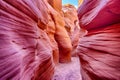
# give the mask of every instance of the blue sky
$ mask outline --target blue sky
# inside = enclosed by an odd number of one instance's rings
[[[64,5],[65,4],[69,4],[67,3],[72,4],[75,6],[78,6],[78,0],[62,0],[62,4]]]

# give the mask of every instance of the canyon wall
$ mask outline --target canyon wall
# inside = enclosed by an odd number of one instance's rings
[[[72,46],[70,38],[67,33],[66,28],[65,30],[65,25],[64,16],[62,10],[62,9],[61,5],[62,7],[61,0],[54,1],[54,0],[53,1],[49,0],[48,0],[49,4],[56,10],[53,10],[53,9],[49,7],[49,10],[54,22],[55,26],[52,26],[56,28],[55,29],[54,38],[58,45],[59,53],[59,62],[70,62],[71,60],[71,56]],[[57,9],[55,8],[60,7]],[[55,53],[54,55],[56,55]]]
[[[120,42],[120,4],[119,6],[120,1],[118,0],[84,0],[84,1],[80,7],[79,7],[78,11],[79,23],[82,28],[88,31],[88,32],[85,36],[81,38],[77,48],[77,52],[79,56],[81,64],[81,69],[83,80],[120,80]]]
[[[64,5],[62,9],[64,14],[65,27],[71,40],[72,46],[72,50],[71,54],[72,56],[76,56],[77,55],[76,52],[76,48],[78,44],[79,38],[81,35],[80,36],[81,30],[78,23],[77,9],[72,5],[71,4],[67,4],[65,5]]]
[[[0,50],[0,69],[1,71],[0,76],[0,80],[6,80],[10,79],[15,80],[51,80],[52,76],[54,73],[54,68],[59,62],[64,63],[70,62],[71,60],[72,45],[70,36],[69,36],[65,27],[64,12],[63,14],[61,0],[53,1],[55,0],[13,0],[15,1],[8,0],[4,0],[6,1],[1,0],[0,3],[0,45],[1,43]],[[77,18],[77,10],[75,13],[75,17]]]
[[[71,56],[79,56],[81,67],[81,72],[83,80],[120,80],[120,64],[119,66],[120,60],[120,9],[119,0],[98,0],[100,1],[94,0],[79,0],[81,5],[78,10],[73,6],[69,4],[62,7],[62,0],[0,0],[0,57],[0,80],[51,80],[53,76],[55,70],[55,66],[60,62],[65,63],[71,62]],[[78,18],[77,15],[77,10],[78,12]]]
[[[52,57],[52,49],[50,45],[50,41],[48,36],[44,30],[48,27],[47,26],[49,19],[48,13],[48,9],[46,5],[48,5],[48,3],[44,1],[40,0],[22,0],[24,1],[18,0],[4,0],[6,1],[0,0],[0,44],[0,80],[49,80],[51,79],[54,72],[54,65]]]

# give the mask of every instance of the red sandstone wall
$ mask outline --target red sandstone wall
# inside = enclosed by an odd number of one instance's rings
[[[120,80],[120,42],[120,4],[119,6],[120,1],[118,0],[84,0],[83,4],[81,6],[78,10],[78,15],[80,23],[79,22],[80,26],[88,31],[88,34],[82,38],[80,40],[79,44],[77,48],[78,53],[81,63],[83,80]]]
[[[54,70],[54,66],[52,58],[52,50],[50,45],[50,41],[47,35],[44,30],[45,28],[46,27],[42,27],[48,23],[48,16],[46,4],[44,1],[40,0],[23,0],[25,1],[17,0],[4,0],[6,1],[0,0],[0,43],[0,80],[50,80],[53,74]]]
[[[54,65],[60,62],[70,62],[71,60],[71,54],[72,46],[70,38],[67,33],[65,26],[64,17],[62,11],[62,4],[60,4],[61,0],[56,1],[58,2],[53,1],[52,3],[47,0],[32,0],[26,1],[28,0],[23,1],[17,0],[11,1],[13,0],[4,0],[6,1],[1,0],[0,3],[0,46],[0,71],[1,69],[0,76],[0,80],[6,80],[10,79],[15,80],[21,79],[19,80],[49,80],[51,79],[54,72]],[[58,5],[54,4],[56,3],[60,5]]]

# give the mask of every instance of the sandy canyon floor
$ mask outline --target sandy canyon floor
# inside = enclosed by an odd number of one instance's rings
[[[69,63],[59,63],[56,67],[55,69],[55,73],[52,80],[83,80],[81,78],[80,71],[80,67],[79,58],[77,57],[72,57],[72,61]]]

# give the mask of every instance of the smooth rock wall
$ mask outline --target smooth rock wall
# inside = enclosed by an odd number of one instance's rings
[[[7,79],[14,80],[49,80],[51,79],[53,74],[54,74],[54,69],[56,63],[56,65],[60,62],[70,62],[71,60],[71,56],[72,46],[70,38],[66,31],[65,26],[64,16],[62,11],[62,7],[61,0],[56,1],[52,0],[5,0],[1,0],[0,3],[0,54],[0,71],[1,69],[0,76],[0,80],[9,80]]]
[[[50,80],[52,77],[54,70],[54,64],[52,58],[52,49],[50,45],[50,41],[44,29],[46,29],[45,25],[48,23],[48,14],[46,5],[48,4],[43,1],[44,0],[8,0],[2,1],[4,0],[0,0],[0,44],[0,80]]]
[[[88,32],[85,36],[81,38],[77,48],[77,52],[79,56],[81,64],[81,68],[83,80],[120,80],[120,42],[120,4],[119,6],[120,1],[118,0],[84,0],[83,4],[79,7],[78,12],[79,22],[80,26],[88,31]]]

